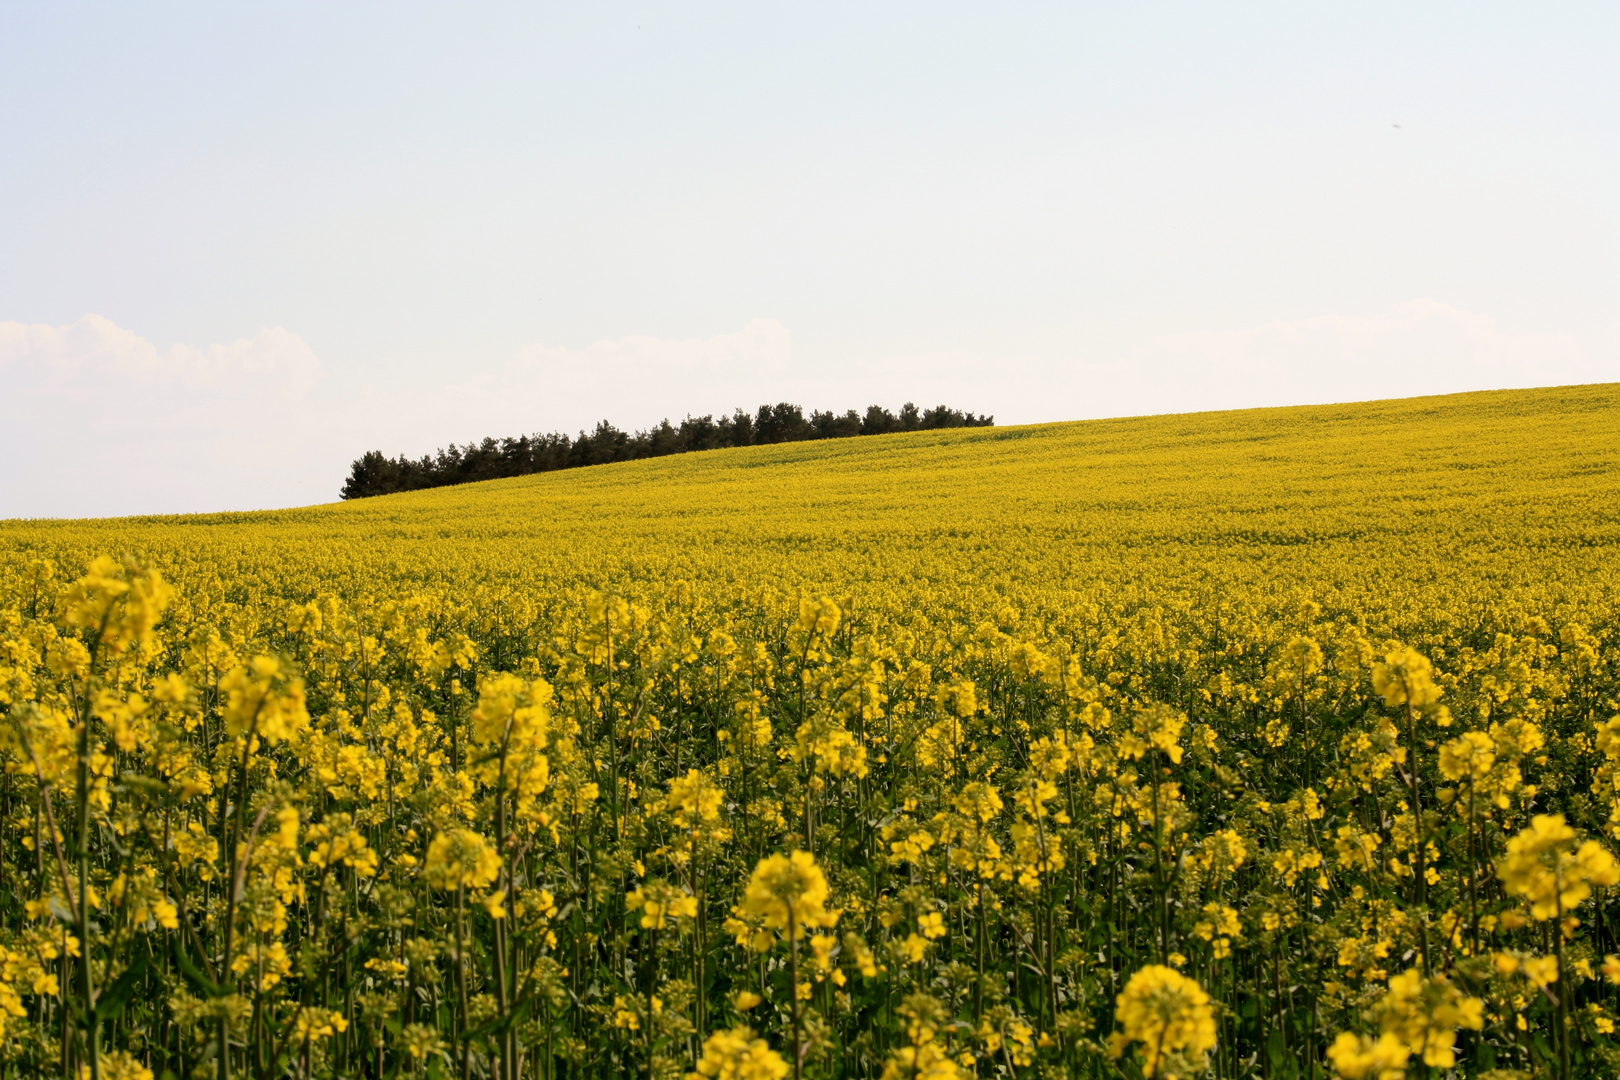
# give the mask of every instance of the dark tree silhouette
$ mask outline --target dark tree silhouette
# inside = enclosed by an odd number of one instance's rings
[[[869,406],[863,415],[853,410],[840,414],[816,410],[807,419],[801,406],[785,402],[760,406],[753,415],[739,408],[730,417],[689,416],[676,427],[666,419],[647,431],[625,432],[602,419],[590,433],[581,432],[575,437],[555,432],[448,446],[419,459],[389,458],[379,451],[369,451],[353,462],[340,494],[346,500],[390,493],[712,449],[946,428],[993,426],[993,418],[940,405],[923,411],[908,401],[896,414],[878,405]]]

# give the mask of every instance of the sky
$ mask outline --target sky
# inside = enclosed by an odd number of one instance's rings
[[[615,423],[626,428],[786,399],[813,408],[949,404],[1018,423],[1620,380],[1620,6],[1610,3],[672,4],[96,4],[0,2],[0,518],[257,509],[333,501],[352,460],[368,449],[419,455],[454,441]]]

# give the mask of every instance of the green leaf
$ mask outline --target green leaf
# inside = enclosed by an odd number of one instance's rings
[[[188,982],[205,996],[211,998],[227,996],[229,991],[215,983],[190,959],[185,950],[183,935],[177,934],[173,937],[175,958],[177,965]]]
[[[95,1016],[98,1021],[104,1021],[114,1018],[121,1012],[138,985],[143,981],[149,965],[149,958],[143,955],[99,994],[95,1010]]]
[[[121,773],[118,782],[133,792],[138,792],[156,801],[165,798],[169,792],[169,786],[167,782],[156,778],[138,774]]]
[[[533,998],[523,998],[506,1017],[498,1017],[465,1033],[467,1039],[478,1039],[491,1036],[500,1036],[514,1025],[521,1023],[526,1019],[533,1004]]]

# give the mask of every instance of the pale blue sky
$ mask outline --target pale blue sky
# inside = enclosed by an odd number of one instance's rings
[[[1620,378],[1620,9],[1612,4],[1314,4],[95,5],[0,1],[0,399],[0,454],[32,464],[0,478],[0,517],[290,505],[333,498],[350,458],[369,447],[417,453],[477,435],[587,426],[605,415],[627,426],[787,397],[814,408],[947,401],[1016,422]]]

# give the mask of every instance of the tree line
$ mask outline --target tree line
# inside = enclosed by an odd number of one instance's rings
[[[581,431],[576,438],[557,432],[453,444],[415,460],[405,456],[391,458],[372,450],[353,462],[340,496],[345,500],[406,491],[711,449],[948,428],[993,426],[993,416],[965,412],[942,405],[923,410],[908,402],[896,412],[874,404],[862,414],[852,409],[841,414],[817,409],[806,416],[800,406],[784,402],[760,406],[755,414],[739,408],[731,416],[689,416],[677,426],[666,420],[645,431],[625,432],[603,419],[591,433]]]

